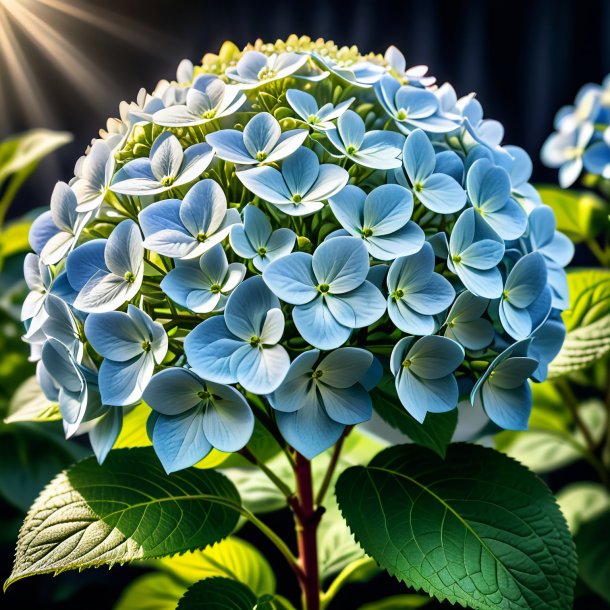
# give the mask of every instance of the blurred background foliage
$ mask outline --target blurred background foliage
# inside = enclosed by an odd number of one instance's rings
[[[539,0],[504,3],[473,0],[457,3],[440,0],[423,3],[356,0],[348,5],[313,0],[303,5],[284,2],[214,4],[197,2],[160,3],[135,0],[128,4],[118,1],[42,2],[35,11],[79,52],[72,58],[86,68],[70,79],[51,54],[29,42],[20,27],[13,28],[14,41],[22,44],[41,107],[19,99],[19,88],[3,88],[0,133],[0,227],[0,573],[8,575],[18,528],[28,507],[45,484],[63,468],[91,452],[85,443],[65,442],[56,409],[41,396],[34,381],[35,366],[23,341],[19,310],[25,290],[21,272],[29,224],[47,203],[55,181],[70,178],[73,163],[108,117],[117,114],[117,101],[134,98],[140,85],[152,88],[158,79],[171,76],[180,57],[196,59],[228,38],[240,45],[259,37],[271,40],[294,32],[326,37],[380,52],[393,43],[404,50],[410,64],[427,63],[440,82],[450,80],[461,94],[476,90],[489,115],[505,123],[508,141],[523,146],[533,158],[543,200],[555,210],[559,228],[578,245],[570,276],[571,308],[564,314],[569,333],[564,350],[551,368],[551,380],[534,388],[535,404],[529,433],[504,432],[483,438],[539,473],[556,493],[573,532],[581,563],[576,608],[610,608],[610,379],[608,368],[610,353],[610,185],[589,176],[578,189],[563,192],[551,184],[556,176],[538,163],[538,149],[551,129],[553,113],[587,80],[599,82],[610,69],[610,3],[599,0]],[[47,609],[82,607],[123,610],[171,610],[189,585],[208,576],[230,576],[244,581],[256,592],[297,593],[290,573],[274,573],[269,565],[277,565],[275,550],[246,525],[231,538],[203,552],[126,567],[38,577],[34,585],[19,582],[2,599],[2,606]],[[338,594],[334,608],[370,610],[393,610],[398,608],[441,607],[426,597],[406,593],[404,587],[378,571],[370,561],[363,559],[357,571],[347,578],[355,587]],[[252,511],[270,516],[287,538],[292,536],[292,522],[263,476],[237,456],[221,464],[238,485]],[[324,576],[336,575],[346,564],[362,557],[343,524],[331,514],[320,540]],[[118,445],[127,447],[148,444],[142,428],[146,412],[136,409],[130,413]],[[361,461],[379,450],[381,442],[361,434],[351,436],[343,460]],[[258,429],[254,442],[264,448],[268,466],[281,474],[282,462],[273,441]],[[201,467],[218,465],[226,458],[216,452]],[[386,602],[365,605],[381,591],[387,596]],[[279,597],[268,608],[288,608]],[[395,430],[386,436],[394,442],[403,437]],[[32,127],[72,130],[74,138],[64,132]],[[91,90],[83,91],[78,74]],[[315,467],[325,469],[325,457]]]

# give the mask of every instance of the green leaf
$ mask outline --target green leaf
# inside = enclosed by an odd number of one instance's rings
[[[543,202],[553,209],[557,222],[557,230],[564,232],[573,242],[578,243],[588,238],[593,238],[600,233],[608,221],[608,206],[605,201],[593,193],[584,191],[564,190],[550,184],[536,187]]]
[[[18,387],[10,401],[5,422],[9,423],[30,421],[41,422],[58,420],[62,419],[57,404],[50,401],[45,397],[41,389],[36,376],[32,376],[27,379]]]
[[[405,434],[415,443],[433,450],[443,458],[456,428],[458,414],[457,409],[446,413],[428,413],[422,425],[410,415],[401,404],[398,398],[392,376],[385,376],[380,383],[371,393],[374,408],[384,421],[394,428]]]
[[[579,558],[579,575],[589,588],[610,603],[610,538],[607,534],[610,530],[610,510],[605,512],[593,519],[581,525],[575,537],[575,543]]]
[[[23,512],[26,512],[41,490],[59,472],[90,452],[79,445],[65,440],[62,427],[58,424],[46,424],[18,423],[0,427],[0,495]]]
[[[237,581],[226,578],[213,578],[201,581],[193,585],[180,600],[176,610],[200,610],[204,608],[208,610],[253,610],[257,600],[253,592],[245,585]]]
[[[449,447],[445,462],[429,450],[410,445],[397,446],[383,451],[372,460],[368,467],[354,467],[347,470],[338,478],[336,493],[341,511],[364,550],[392,575],[416,589],[421,589],[441,600],[461,603],[477,610],[527,608],[533,610],[564,610],[571,607],[576,576],[576,556],[566,523],[548,488],[522,465],[491,449],[469,444],[454,444]]]
[[[390,597],[370,603],[360,607],[359,610],[403,610],[411,608],[422,608],[431,602],[431,598],[429,597],[418,595],[399,595]]]
[[[567,424],[561,422],[552,411],[547,411],[534,406],[528,430],[523,432],[504,431],[496,435],[495,440],[496,448],[519,461],[532,470],[538,473],[549,472],[566,466],[582,458],[586,452],[587,443],[580,430],[571,430]],[[593,399],[579,406],[580,417],[590,431],[595,441],[600,441],[604,433],[603,425],[606,417],[606,409],[601,401]]]
[[[570,308],[563,313],[563,319],[566,325],[567,335],[561,351],[549,367],[549,378],[555,378],[588,367],[606,355],[610,350],[610,271],[601,269],[581,269],[568,272],[568,282],[570,293]]]
[[[586,481],[578,481],[567,486],[560,490],[556,496],[557,501],[565,517],[573,536],[577,533],[582,524],[596,517],[610,508],[610,494],[604,486],[598,483]]]
[[[29,233],[31,222],[20,220],[9,224],[0,232],[0,258],[5,258],[20,253],[30,251],[29,237]]]
[[[5,586],[27,576],[73,569],[128,562],[133,560],[160,557],[202,548],[226,537],[237,524],[241,507],[239,495],[230,481],[218,472],[189,468],[169,476],[165,473],[151,448],[112,451],[102,467],[92,458],[87,459],[61,474],[43,491],[27,515],[18,540],[14,568]]]
[[[157,572],[143,575],[132,581],[124,591],[113,610],[175,610],[178,602],[186,590],[185,586],[176,581],[171,575]]]
[[[218,577],[228,577],[246,584],[255,594],[260,595],[274,593],[276,586],[275,576],[270,565],[260,552],[249,543],[236,537],[230,537],[214,545],[203,550],[187,553],[183,555],[166,558],[158,560],[158,566],[188,585],[207,578]]]

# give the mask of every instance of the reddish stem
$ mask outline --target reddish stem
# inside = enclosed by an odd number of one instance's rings
[[[302,592],[303,610],[320,610],[320,594],[317,543],[317,528],[322,513],[315,508],[313,486],[311,470],[311,462],[297,452],[295,468],[296,488],[298,503],[298,508],[295,512],[299,557],[303,573],[300,583]]]

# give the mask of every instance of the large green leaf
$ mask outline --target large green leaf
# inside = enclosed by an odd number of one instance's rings
[[[557,222],[557,229],[565,234],[577,243],[585,239],[595,237],[608,223],[608,205],[599,197],[591,192],[584,192],[572,190],[565,190],[548,184],[536,187],[543,202],[551,207],[554,211]]]
[[[610,530],[610,509],[581,525],[575,537],[575,542],[579,557],[579,574],[588,587],[610,603],[610,538],[607,534]]]
[[[433,450],[443,458],[456,428],[458,414],[457,409],[446,413],[428,413],[422,425],[408,413],[399,401],[392,376],[385,376],[380,383],[371,393],[374,409],[389,425],[405,434],[415,443]]]
[[[548,488],[526,468],[500,453],[477,445],[456,444],[449,446],[445,462],[429,450],[409,445],[393,447],[377,455],[367,467],[351,467],[340,476],[335,488],[340,508],[357,539],[367,553],[392,575],[412,586],[437,597],[481,610],[496,609],[564,610],[571,607],[576,576],[576,558],[573,544],[565,521]]]
[[[237,581],[226,578],[213,578],[201,581],[190,587],[178,604],[176,610],[217,610],[253,610],[257,600],[253,592],[245,585]]]
[[[61,474],[44,490],[27,515],[18,539],[14,569],[6,584],[31,575],[165,556],[203,548],[226,537],[237,524],[241,507],[239,495],[231,482],[218,472],[191,468],[169,475],[165,473],[151,448],[112,451],[102,467],[92,458],[87,459]]]
[[[556,498],[573,535],[577,534],[579,529],[582,524],[596,517],[607,510],[610,510],[610,494],[607,488],[600,484],[590,481],[578,481],[563,488],[557,493]]]
[[[601,269],[572,270],[568,274],[568,283],[570,291],[570,308],[562,314],[566,325],[567,335],[561,351],[549,367],[549,378],[553,378],[588,367],[606,355],[610,350],[610,271]]]
[[[137,577],[122,593],[113,610],[175,610],[178,602],[187,588],[170,575],[158,572],[154,572]]]
[[[27,379],[18,387],[10,401],[7,414],[5,418],[5,423],[10,423],[26,421],[35,421],[37,422],[59,420],[61,417],[57,403],[50,402],[44,395],[36,377],[32,376]]]

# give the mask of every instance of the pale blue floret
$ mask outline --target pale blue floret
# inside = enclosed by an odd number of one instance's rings
[[[274,163],[291,155],[303,144],[309,133],[306,129],[296,129],[288,131],[282,133],[279,122],[269,113],[264,112],[254,116],[246,125],[243,132],[235,129],[226,129],[210,133],[205,140],[212,146],[217,157],[226,161],[242,165],[258,165],[264,163]]]
[[[558,310],[553,310],[545,322],[534,331],[531,336],[532,341],[529,348],[529,355],[538,361],[538,366],[531,376],[537,382],[542,382],[546,380],[548,375],[548,367],[551,362],[559,353],[565,339],[566,333],[566,328],[564,323]]]
[[[424,243],[420,251],[411,255],[398,258],[391,265],[387,275],[388,301],[388,311],[391,321],[403,332],[413,335],[427,335],[435,332],[437,325],[434,316],[446,310],[451,304],[455,297],[455,291],[449,281],[439,274],[434,272],[435,256],[432,248],[429,243]]]
[[[237,176],[244,186],[255,195],[272,204],[285,213],[292,216],[303,216],[311,214],[321,209],[324,201],[336,194],[348,183],[349,175],[345,169],[333,164],[320,164],[317,155],[310,149],[301,147],[282,163],[281,172],[268,166],[253,168],[248,170],[237,172]]]
[[[110,186],[115,166],[114,154],[109,144],[103,140],[95,140],[87,154],[79,159],[75,167],[75,180],[70,185],[77,198],[78,203],[77,212],[93,212],[100,207]]]
[[[465,355],[462,347],[456,342],[448,338],[436,335],[430,335],[418,339],[414,337],[405,337],[398,342],[392,352],[390,364],[391,370],[395,377],[396,390],[401,403],[405,408],[418,422],[423,423],[428,412],[438,413],[453,410],[457,405],[459,396],[458,385],[453,373],[462,363]]]
[[[449,214],[461,210],[466,202],[466,194],[461,185],[450,175],[437,172],[438,158],[435,154],[433,146],[425,132],[420,129],[415,129],[406,139],[402,153],[404,170],[410,182],[405,181],[401,170],[396,171],[397,180],[412,188],[413,193],[423,204],[427,208],[434,212],[441,214]],[[456,162],[451,158],[451,164]]]
[[[315,98],[309,93],[295,89],[289,89],[286,93],[286,98],[288,102],[297,115],[315,131],[324,131],[335,128],[334,121],[340,117],[349,107],[354,102],[355,98],[350,98],[334,106],[330,103],[326,103],[320,108]]]
[[[229,264],[222,245],[218,244],[202,255],[198,261],[177,262],[176,267],[167,274],[161,282],[160,287],[170,298],[178,304],[196,313],[207,313],[223,309],[230,294],[244,278],[247,268],[241,263],[235,262]]]
[[[507,277],[499,306],[499,315],[504,330],[514,339],[518,341],[525,339],[546,319],[550,312],[551,306],[551,293],[547,285],[547,270],[544,258],[539,252],[533,252],[524,256],[517,261]]]
[[[354,237],[337,237],[323,242],[312,255],[302,252],[293,253],[271,263],[263,273],[263,279],[275,294],[285,302],[295,305],[292,314],[297,330],[306,341],[317,348],[327,350],[339,347],[348,339],[353,329],[368,326],[378,320],[387,308],[380,290],[366,279],[369,269],[369,258],[367,250],[362,240]]]
[[[456,274],[468,290],[477,296],[493,299],[500,297],[502,293],[503,285],[502,275],[497,267],[504,255],[505,247],[503,241],[472,207],[462,213],[455,224],[450,236],[448,265],[450,270]]]
[[[347,425],[353,425],[369,420],[372,414],[372,401],[367,391],[360,382],[364,379],[373,361],[373,355],[366,350],[348,347],[335,350],[320,359],[320,350],[311,350],[303,353],[294,360],[284,380],[278,389],[267,398],[276,412],[276,421],[282,434],[289,444],[307,458],[311,459],[333,445],[339,438]]]
[[[294,75],[300,69],[308,62],[308,55],[290,52],[275,54],[269,56],[257,51],[249,50],[243,55],[234,67],[229,67],[225,72],[226,76],[231,80],[239,84],[242,89],[253,89],[267,83]]]
[[[31,331],[33,326],[39,328],[45,316],[44,311],[44,305],[52,286],[53,280],[51,272],[48,266],[43,263],[39,256],[29,253],[25,256],[24,265],[24,278],[27,286],[30,291],[26,297],[22,306],[21,315],[21,321],[31,320],[30,329]]]
[[[504,429],[513,430],[526,430],[532,406],[532,394],[528,379],[536,370],[538,366],[538,361],[528,355],[528,350],[531,340],[527,339],[513,344],[496,357],[482,376],[477,381],[471,392],[470,399],[473,406],[484,409],[488,417],[497,425]]]
[[[498,235],[505,240],[516,240],[523,234],[527,225],[527,217],[525,212],[517,202],[510,197],[511,191],[511,184],[510,177],[506,170],[499,166],[492,164],[488,159],[479,159],[470,166],[467,176],[467,188],[469,199],[473,207]]]
[[[166,471],[170,473],[192,466],[204,458],[214,448],[224,452],[235,452],[243,448],[251,437],[254,426],[254,416],[245,398],[235,388],[202,379],[192,371],[180,368],[162,370],[153,377],[144,393],[144,400],[154,411],[157,416],[154,420],[152,431],[153,446]]]
[[[234,85],[227,85],[217,76],[206,74],[200,74],[193,82],[186,95],[185,103],[170,106],[159,110],[152,115],[152,122],[159,125],[170,127],[180,127],[201,125],[213,120],[228,116],[239,110],[247,99],[239,87]]]
[[[552,209],[547,206],[543,205],[532,210],[528,219],[527,242],[531,251],[539,252],[544,258],[546,264],[548,276],[548,282],[552,295],[552,307],[562,310],[569,308],[569,294],[566,274],[563,268],[572,260],[574,253],[574,245],[570,239],[556,230],[556,219]]]
[[[401,163],[400,157],[405,137],[395,132],[384,130],[375,130],[366,132],[364,121],[357,113],[348,110],[339,117],[336,129],[328,129],[325,133],[330,141],[340,154],[363,166],[375,169],[391,169],[400,167]]]
[[[139,291],[142,283],[144,270],[144,251],[141,233],[136,223],[131,220],[123,220],[113,231],[108,239],[98,239],[87,242],[72,251],[68,257],[66,264],[67,276],[71,287],[79,293],[74,302],[74,307],[85,312],[100,312],[114,310],[133,298]]]
[[[156,138],[151,148],[149,158],[138,158],[129,162],[115,174],[112,184],[109,188],[115,193],[138,196],[159,194],[190,183],[197,179],[205,171],[212,161],[214,153],[210,145],[206,143],[195,144],[183,150],[179,140],[170,132],[164,132]]]
[[[167,352],[168,342],[167,336],[161,324],[152,320],[146,313],[130,304],[126,312],[116,311],[90,314],[85,321],[85,334],[93,349],[104,359],[100,367],[98,380],[102,401],[105,405],[124,406],[137,402],[141,397],[153,374],[155,365],[162,362]]]
[[[290,359],[285,349],[279,343],[283,335],[285,322],[278,300],[267,287],[259,275],[243,281],[233,292],[226,303],[224,315],[214,316],[199,324],[186,338],[184,345],[187,360],[196,373],[215,383],[228,384],[239,383],[245,389],[256,394],[266,394],[274,391],[281,383],[290,365]]]
[[[78,202],[73,191],[66,183],[58,182],[53,191],[50,204],[50,210],[42,214],[32,223],[29,234],[29,242],[32,248],[46,265],[58,264],[74,247],[83,228],[91,217],[91,213],[77,213]]]
[[[153,203],[140,212],[139,219],[145,238],[144,247],[165,256],[184,259],[197,258],[227,237],[233,225],[240,222],[239,212],[233,208],[228,208],[225,194],[219,184],[209,178],[195,184],[188,192],[182,201],[175,199],[167,199]]]
[[[424,88],[433,85],[436,81],[435,77],[427,75],[428,67],[424,65],[419,65],[407,68],[406,60],[402,52],[392,44],[386,51],[384,58],[388,65],[389,69],[393,74],[401,83]]]
[[[424,234],[420,227],[410,220],[413,209],[413,198],[408,189],[395,184],[387,184],[375,188],[368,195],[357,186],[348,185],[329,200],[332,211],[347,233],[363,240],[371,256],[380,260],[392,260],[400,256],[412,254],[420,250],[424,242]]]
[[[369,88],[377,82],[385,72],[385,68],[383,66],[364,60],[348,64],[344,64],[338,61],[322,55],[314,51],[311,58],[324,69],[338,77],[347,83],[362,88]]]
[[[43,332],[46,338],[53,338],[59,341],[69,350],[76,362],[80,363],[83,355],[83,345],[79,329],[79,323],[76,318],[70,307],[60,298],[51,293],[48,296],[45,303],[46,317],[41,326]]]
[[[255,268],[261,271],[272,261],[288,254],[292,251],[296,240],[296,234],[290,229],[283,227],[273,231],[271,224],[266,214],[258,208],[252,205],[247,205],[243,212],[243,225],[239,224],[232,227],[230,235],[230,243],[232,248],[239,256],[252,261]]]
[[[490,345],[494,338],[495,332],[491,322],[483,317],[489,303],[488,299],[478,297],[466,290],[458,295],[446,318],[444,334],[447,337],[459,342],[464,348],[472,350],[480,350]]]
[[[393,76],[385,75],[375,84],[375,92],[380,103],[386,112],[394,121],[397,127],[406,134],[414,129],[419,128],[432,133],[446,133],[454,130],[461,126],[459,122],[440,113],[439,101],[435,94],[431,91],[410,85],[401,85]]]
[[[605,140],[597,142],[590,146],[585,153],[583,159],[586,171],[599,176],[605,179],[610,179],[610,147],[607,142],[609,136],[606,136]]]

